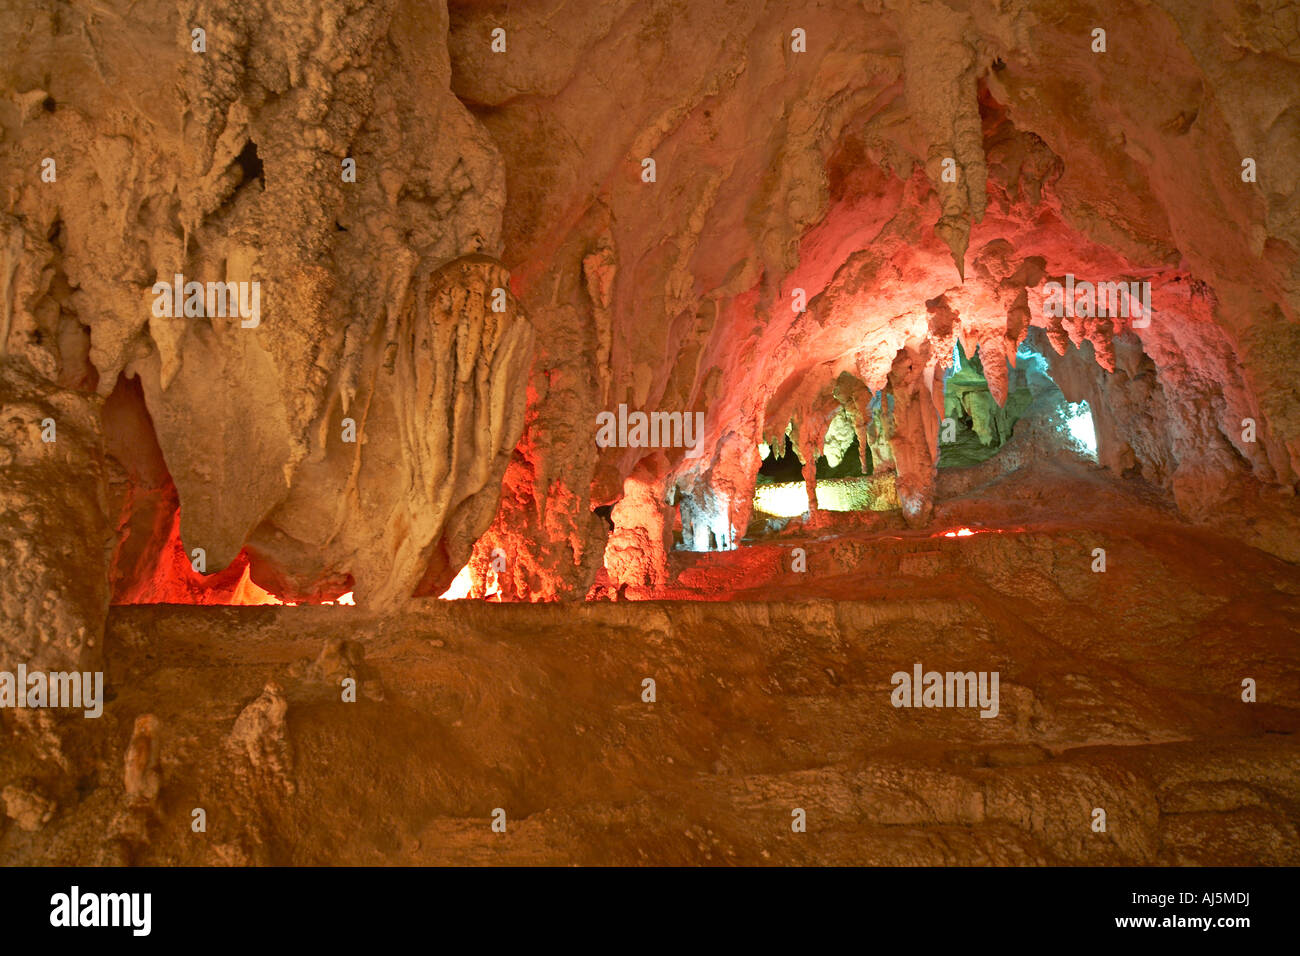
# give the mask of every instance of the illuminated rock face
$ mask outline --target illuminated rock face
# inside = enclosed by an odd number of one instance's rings
[[[1192,631],[1205,654],[1235,639],[1237,605],[1268,610],[1223,668],[1284,656],[1271,642],[1294,627],[1286,561],[1300,561],[1300,321],[1300,155],[1300,38],[1276,4],[1022,0],[839,0],[798,9],[761,0],[537,0],[510,4],[413,0],[141,0],[127,5],[73,0],[0,11],[0,35],[19,38],[0,78],[0,162],[6,185],[0,221],[0,636],[5,665],[98,666],[110,604],[339,603],[349,591],[377,623],[439,593],[522,602],[679,598],[776,602],[683,620],[653,607],[586,608],[575,621],[593,647],[607,626],[654,638],[712,629],[690,669],[738,654],[804,596],[890,602],[900,590],[956,586],[980,597],[989,629],[1020,620],[1022,602],[1046,607],[1045,630],[1092,602],[1147,610],[1094,625],[1118,634]],[[114,760],[131,733],[148,756],[168,726],[149,712],[169,688],[161,652],[132,663],[142,688],[109,711],[106,731],[68,735],[38,714],[0,722],[3,805],[25,833],[79,797],[79,771]],[[294,775],[292,710],[325,699],[320,675],[287,664],[195,720],[246,712],[229,754],[241,798]],[[1207,597],[1195,575],[1157,602],[1129,563],[1117,596],[1072,577],[1108,526],[1164,542],[1215,540],[1198,558],[1258,571],[1256,597]],[[1023,813],[1054,821],[1061,806],[1046,748],[1095,740],[1092,690],[1065,734],[1037,738],[1027,715],[993,751],[972,746],[960,759],[1044,762],[1043,799],[1016,804],[1014,779],[981,792],[996,826]],[[1272,792],[1294,767],[1293,747],[1259,743],[1268,810],[1250,845],[1294,863],[1295,827]],[[552,670],[587,688],[616,678],[544,646],[517,677],[551,707],[565,707]],[[1139,800],[1148,825],[1123,860],[1194,859],[1199,832],[1159,825]],[[769,513],[755,506],[761,447],[786,447],[798,464]],[[873,631],[867,603],[809,625],[851,645]],[[255,819],[206,863],[271,858]],[[976,789],[964,776],[934,814],[952,826],[970,824]],[[1096,464],[1068,443],[1067,401],[1090,409]],[[986,456],[944,460],[944,418],[960,418]],[[997,859],[1043,861],[1073,837],[999,845]],[[630,414],[692,426],[647,438],[600,424]],[[856,444],[862,473],[818,491],[818,459],[840,466]],[[233,618],[207,607],[200,642],[221,649]],[[832,680],[880,681],[866,661],[826,661]],[[1191,701],[1171,719],[1193,739],[1216,724]],[[1199,812],[1218,798],[1160,791],[1161,809]],[[152,756],[127,775],[151,803],[159,785]],[[1295,683],[1273,671],[1272,702],[1294,711]],[[472,606],[442,617],[471,635],[486,631]],[[142,609],[120,633],[144,647],[152,609]],[[951,546],[982,549],[954,586]],[[945,387],[959,346],[981,369]],[[563,609],[512,608],[511,626],[526,631],[529,610],[554,623]],[[1163,713],[1142,712],[1131,725],[1168,739]],[[901,609],[939,628],[955,621],[921,603]],[[1208,788],[1230,759],[1216,751],[1199,769]],[[770,766],[801,764],[792,732]],[[380,734],[349,726],[354,747],[380,748]],[[1256,737],[1270,722],[1252,713],[1233,732]],[[1236,692],[1226,669],[1197,693]],[[1101,650],[1128,665],[1144,659],[1125,645]],[[788,676],[798,697],[823,669]],[[525,766],[514,750],[492,756],[502,768]],[[645,781],[611,770],[613,791]],[[707,745],[678,727],[681,752]],[[874,861],[899,852],[883,832]],[[353,647],[348,674],[369,667]],[[1027,697],[1002,713],[1034,713]]]
[[[791,432],[804,465],[844,442],[849,424],[876,465],[895,470],[904,514],[921,525],[933,509],[943,380],[957,341],[981,360],[998,418],[1018,345],[1033,326],[1045,331],[1066,396],[1097,408],[1101,462],[1163,485],[1189,515],[1218,515],[1268,488],[1293,491],[1300,459],[1295,190],[1292,41],[1262,10],[1144,3],[1125,13],[1048,4],[833,4],[798,13],[764,5],[623,3],[556,20],[554,2],[513,9],[376,0],[359,13],[331,0],[312,0],[299,9],[226,3],[205,6],[202,44],[168,3],[146,3],[81,35],[43,13],[12,31],[34,37],[11,67],[4,153],[17,174],[5,228],[7,360],[101,397],[136,376],[178,504],[183,553],[202,548],[208,575],[250,559],[255,577],[287,596],[311,601],[351,586],[386,605],[445,585],[461,564],[509,543],[506,598],[581,598],[600,569],[607,529],[590,511],[632,494],[643,502],[614,518],[619,532],[679,525],[685,501],[693,546],[724,546],[749,523],[759,443]],[[697,456],[680,447],[592,447],[596,416],[622,407],[704,419]],[[189,283],[258,284],[257,316],[189,314]],[[457,260],[477,264],[441,277],[459,331],[423,336],[418,324],[446,325],[420,301],[430,274]],[[474,392],[445,436],[428,439],[411,431]],[[155,283],[175,284],[180,315],[160,313]],[[167,514],[134,512],[123,525],[167,526]],[[430,362],[423,386],[393,364],[400,366]],[[489,310],[497,288],[510,296],[506,313]],[[337,24],[322,42],[308,22]],[[506,448],[514,455],[499,508]]]
[[[489,135],[450,90],[446,8],[389,0],[356,6],[323,0],[299,5],[215,3],[196,10],[161,2],[138,4],[119,17],[90,16],[85,30],[54,11],[7,12],[4,33],[28,38],[4,78],[15,104],[3,114],[5,167],[14,170],[4,229],[5,314],[0,352],[7,361],[95,399],[133,388],[144,402],[110,402],[107,439],[118,472],[137,481],[122,495],[118,554],[113,560],[117,600],[192,599],[203,578],[180,564],[157,562],[179,505],[177,551],[224,594],[250,558],[256,577],[289,599],[314,600],[352,588],[381,605],[401,602],[423,581],[448,582],[494,515],[502,473],[520,433],[533,332],[499,262],[505,186],[501,158]],[[133,426],[142,420],[157,435],[144,437]]]
[[[922,524],[932,508],[942,381],[957,340],[984,363],[994,407],[981,410],[987,421],[1001,412],[1017,347],[1033,326],[1044,330],[1068,399],[1115,408],[1097,412],[1101,461],[1118,474],[1134,470],[1170,490],[1188,515],[1224,514],[1273,487],[1289,495],[1300,463],[1300,409],[1288,384],[1297,372],[1295,159],[1282,144],[1294,123],[1294,104],[1262,107],[1262,90],[1294,86],[1298,72],[1271,20],[1224,4],[1196,15],[1177,5],[1146,4],[1119,19],[1104,8],[977,4],[960,13],[939,2],[801,11],[701,4],[663,16],[656,4],[627,4],[554,33],[550,5],[506,11],[469,4],[451,11],[452,88],[479,114],[501,151],[506,172],[505,253],[523,303],[546,328],[535,369],[539,429],[531,440],[542,462],[552,441],[566,442],[592,407],[706,412],[706,455],[607,448],[543,467],[565,512],[617,502],[640,464],[657,460],[661,502],[686,501],[692,527],[701,501],[728,500],[733,525],[744,528],[758,464],[749,447],[778,440],[793,421],[802,461],[815,460],[841,407],[861,425],[881,391],[894,399],[887,449],[905,512]],[[1243,157],[1273,169],[1278,189],[1243,181]],[[493,54],[482,38],[499,25],[515,40],[507,56]],[[532,543],[573,553],[579,520],[561,541]],[[566,570],[561,592],[579,595],[586,583]],[[1104,52],[1094,52],[1093,27],[1110,25]],[[1052,289],[1076,288],[1078,295],[1052,309]],[[575,348],[595,374],[573,375]],[[806,53],[793,49],[793,29],[805,31]],[[1147,68],[1155,49],[1164,65],[1157,78]],[[1285,82],[1263,74],[1275,57]],[[655,181],[642,176],[644,159],[654,159]],[[1117,282],[1140,293],[1119,301]]]

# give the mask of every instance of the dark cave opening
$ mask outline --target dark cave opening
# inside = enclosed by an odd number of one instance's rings
[[[784,449],[779,455],[771,448],[763,459],[758,474],[758,483],[777,483],[803,481],[802,465],[788,435],[784,439]],[[866,471],[862,468],[859,442],[855,434],[839,459],[833,465],[825,452],[816,458],[816,478],[824,480],[870,475],[872,471],[871,458]]]
[[[256,180],[265,188],[265,179],[264,164],[259,155],[257,144],[251,138],[245,144],[241,151],[235,158],[235,162],[240,168],[242,177],[240,187]]]

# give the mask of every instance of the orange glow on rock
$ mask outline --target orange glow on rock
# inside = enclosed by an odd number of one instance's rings
[[[242,575],[237,584],[227,603],[234,605],[280,605],[285,603],[278,598],[264,589],[251,579],[251,572],[249,566],[245,564]]]
[[[966,526],[951,530],[934,534],[930,537],[964,538],[979,534],[994,534],[1017,533],[1023,532],[1025,528],[985,528],[973,529]]]
[[[248,554],[242,550],[226,569],[205,575],[195,571],[180,537],[180,515],[178,510],[172,518],[170,532],[149,578],[135,583],[114,595],[113,603],[119,605],[162,604],[218,605],[233,606],[263,606],[268,605],[297,606],[299,602],[287,602],[259,585],[251,576],[251,566]],[[313,601],[308,603],[356,605],[351,590],[332,600]]]

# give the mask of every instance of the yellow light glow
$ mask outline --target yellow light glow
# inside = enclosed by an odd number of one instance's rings
[[[779,517],[794,517],[804,514],[808,509],[808,502],[804,483],[784,483],[759,486],[755,491],[754,503],[757,510]]]
[[[472,584],[471,570],[467,563],[457,574],[446,591],[440,596],[440,600],[459,600],[468,597]]]
[[[870,510],[887,510],[898,505],[892,490],[892,478],[863,477],[835,479],[818,482],[816,486],[816,496],[819,509],[832,512],[844,512]],[[754,504],[757,511],[778,517],[796,517],[808,512],[807,494],[803,482],[759,485],[755,491]]]

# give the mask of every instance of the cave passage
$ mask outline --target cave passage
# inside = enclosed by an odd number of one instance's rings
[[[1022,343],[1015,354],[1016,364],[1006,367],[1007,397],[1000,404],[988,386],[978,348],[968,357],[960,342],[954,347],[952,364],[944,373],[944,416],[939,422],[939,455],[936,468],[959,473],[994,459],[1011,440],[1021,419],[1029,418],[1025,427],[1040,433],[1034,446],[1035,455],[1073,454],[1090,461],[1097,462],[1097,437],[1092,412],[1086,400],[1068,401],[1051,376],[1050,362],[1032,343]],[[891,397],[881,392],[872,396],[865,428],[855,430],[852,410],[846,406],[837,411],[824,436],[812,478],[818,510],[827,512],[888,511],[901,507],[892,486],[894,469],[888,447],[878,438],[893,431]],[[809,514],[809,498],[803,463],[787,429],[780,446],[759,445],[762,463],[755,482],[754,513],[766,520],[763,529],[785,526],[765,519],[788,519]],[[868,437],[873,453],[862,455],[860,437]],[[1044,438],[1059,437],[1055,445]]]

